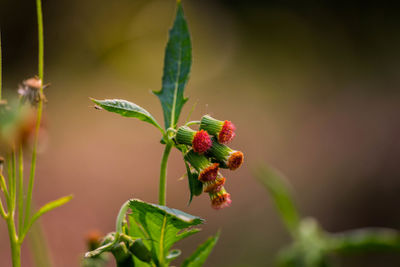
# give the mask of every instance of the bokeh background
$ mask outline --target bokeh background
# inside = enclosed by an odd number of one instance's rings
[[[185,172],[180,153],[172,152],[168,175],[168,205],[207,219],[202,232],[180,243],[185,257],[210,235],[221,229],[221,239],[205,266],[272,266],[277,251],[289,242],[289,238],[266,192],[253,177],[252,172],[259,164],[269,164],[285,173],[296,192],[296,201],[303,215],[316,217],[324,228],[334,232],[361,227],[376,226],[399,228],[400,224],[400,138],[400,25],[399,8],[384,1],[284,1],[184,0],[184,6],[192,36],[194,61],[191,76],[186,92],[190,98],[181,115],[184,120],[193,105],[197,103],[191,119],[197,119],[205,113],[234,122],[239,130],[232,146],[245,152],[246,162],[243,168],[226,174],[229,180],[227,187],[233,198],[232,207],[219,211],[211,210],[207,196],[197,197],[188,208],[188,187],[186,179],[180,179]],[[75,196],[71,203],[44,216],[42,222],[54,266],[61,267],[79,266],[80,258],[85,251],[85,235],[94,228],[106,233],[113,230],[116,215],[120,206],[126,199],[134,197],[157,203],[158,171],[162,150],[159,132],[148,124],[93,109],[89,97],[126,99],[145,107],[162,123],[162,112],[158,99],[149,92],[160,89],[164,50],[168,30],[174,18],[174,0],[123,0],[115,1],[93,0],[43,1],[45,29],[45,81],[52,84],[47,90],[46,122],[49,139],[42,145],[34,194],[37,205],[71,193]],[[0,15],[4,62],[4,84],[7,96],[11,97],[21,80],[36,74],[36,17],[34,1],[0,0]],[[336,259],[343,266],[400,266],[400,255],[370,254]],[[0,223],[0,266],[10,266],[8,240],[5,224]],[[25,246],[23,266],[32,266],[32,256]]]

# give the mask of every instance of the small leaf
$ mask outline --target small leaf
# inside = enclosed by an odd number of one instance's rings
[[[38,219],[44,214],[52,210],[65,204],[69,202],[73,197],[72,195],[64,197],[63,197],[56,200],[50,202],[41,207],[33,216],[30,220],[25,229],[22,238],[23,239],[30,228],[34,222]]]
[[[138,119],[149,123],[155,126],[163,133],[165,132],[160,125],[159,125],[155,119],[148,111],[141,107],[135,104],[125,100],[117,99],[111,99],[101,100],[91,99],[95,104],[104,109],[110,112],[113,112],[121,115],[125,117],[133,117]]]
[[[185,162],[187,173],[189,189],[190,189],[190,196],[188,206],[192,202],[193,196],[200,196],[203,190],[203,186],[202,182],[198,180],[198,173],[196,172],[192,172],[190,169],[189,165]]]
[[[192,61],[191,42],[190,35],[187,23],[185,19],[182,4],[178,0],[176,17],[172,28],[169,33],[169,39],[165,50],[164,67],[164,71],[162,81],[162,90],[153,92],[160,98],[164,114],[165,128],[175,128],[179,118],[181,110],[187,100],[184,96],[184,89],[188,81]]]
[[[182,267],[199,267],[203,266],[204,263],[208,257],[218,240],[220,234],[219,232],[214,236],[210,237],[207,241],[200,245],[192,255],[183,262]]]
[[[289,183],[276,171],[270,168],[263,168],[258,171],[256,176],[269,192],[286,226],[292,235],[296,235],[300,221],[298,212],[295,205],[291,195]]]

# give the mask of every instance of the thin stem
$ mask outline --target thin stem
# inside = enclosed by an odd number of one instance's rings
[[[11,249],[12,257],[12,261],[13,267],[20,267],[21,265],[20,257],[21,255],[21,245],[18,240],[18,238],[15,227],[14,218],[11,213],[10,215],[7,219],[7,224],[9,235]]]
[[[187,126],[194,125],[198,125],[202,122],[198,121],[192,121],[188,122],[184,125]]]
[[[4,177],[1,173],[0,176],[0,187],[3,191],[5,195],[7,203],[8,203],[9,200],[9,195],[6,182]],[[6,204],[8,205],[10,204]]]
[[[166,182],[167,166],[169,155],[171,151],[172,146],[173,146],[171,142],[167,143],[164,151],[161,163],[160,173],[159,190],[159,205],[166,205]]]
[[[12,175],[13,179],[12,180],[12,196],[11,201],[12,205],[10,211],[11,209],[12,214],[15,214],[16,203],[17,191],[17,185],[16,162],[16,158],[15,147],[13,144],[12,153]]]
[[[44,41],[43,26],[43,22],[42,7],[41,0],[36,0],[37,15],[38,25],[38,72],[39,78],[43,83],[44,73]],[[42,94],[43,92],[43,87],[40,89]]]
[[[1,38],[1,30],[0,32],[0,101],[2,98],[2,53]]]
[[[37,109],[37,117],[35,133],[32,155],[31,162],[31,167],[29,179],[27,198],[26,203],[25,210],[24,227],[26,227],[29,221],[33,189],[34,181],[35,177],[36,165],[38,138],[41,121],[43,106],[43,101],[41,97]],[[36,0],[37,15],[38,23],[38,45],[39,49],[38,54],[38,72],[39,78],[43,85],[44,70],[44,50],[43,27],[43,22],[42,11],[41,0]],[[43,86],[40,89],[40,94],[43,95]]]
[[[4,209],[3,203],[2,202],[0,198],[0,214],[3,219],[7,219],[7,215]]]
[[[20,145],[19,150],[19,173],[18,192],[18,229],[20,233],[22,232],[23,214],[23,204],[24,200],[23,193],[24,195],[23,184],[23,150],[22,145]]]

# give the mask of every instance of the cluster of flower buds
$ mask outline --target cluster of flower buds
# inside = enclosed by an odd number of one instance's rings
[[[235,126],[229,121],[223,121],[217,120],[205,114],[201,120],[198,132],[186,126],[179,127],[175,137],[176,143],[191,146],[191,149],[185,154],[184,158],[198,174],[198,180],[202,182],[203,186],[203,191],[209,194],[211,200],[211,204],[214,209],[220,209],[229,206],[231,202],[230,194],[226,190],[224,186],[226,179],[219,171],[220,168],[227,168],[231,170],[236,170],[242,165],[244,157],[243,153],[229,148],[226,144],[230,142],[235,136]]]

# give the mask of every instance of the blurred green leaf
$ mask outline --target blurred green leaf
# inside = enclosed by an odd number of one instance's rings
[[[162,81],[162,90],[153,92],[160,98],[164,114],[165,128],[175,128],[179,118],[181,110],[187,100],[184,96],[184,89],[188,81],[192,60],[192,52],[190,35],[187,23],[185,19],[182,4],[178,0],[176,17],[172,28],[169,33],[169,39],[165,50],[164,67],[164,71]]]
[[[189,166],[185,161],[185,164],[187,172],[188,182],[190,191],[189,206],[192,201],[193,197],[193,196],[197,196],[201,195],[203,190],[203,186],[202,182],[198,180],[199,173],[198,175],[198,173],[194,171],[194,172],[191,171]]]
[[[329,250],[333,252],[345,253],[358,252],[383,251],[400,251],[400,232],[396,230],[391,229],[379,228],[366,228],[364,229],[360,229],[349,231],[344,232],[336,234],[331,234],[329,237]]]
[[[168,257],[171,248],[174,243],[199,231],[198,229],[188,229],[189,227],[201,224],[203,221],[200,217],[193,216],[178,210],[154,204],[147,203],[137,199],[135,199],[130,201],[130,207],[132,211],[130,222],[129,234],[134,238],[142,238],[145,244],[151,247],[152,258],[157,266],[162,266],[169,261]]]
[[[219,238],[220,233],[218,232],[216,235],[211,237],[198,247],[194,253],[188,258],[183,262],[182,267],[199,267],[203,266],[204,263],[208,257],[212,250],[216,244]]]
[[[160,125],[159,125],[155,119],[148,111],[141,107],[135,104],[125,100],[115,99],[111,99],[101,100],[91,99],[95,104],[104,109],[110,112],[113,112],[121,115],[125,117],[132,117],[149,123],[155,126],[163,133],[165,132]]]
[[[289,183],[285,180],[283,176],[276,171],[271,168],[262,167],[257,171],[256,176],[259,180],[263,184],[270,194],[279,212],[281,217],[289,231],[295,236],[298,229],[300,219],[299,214],[297,210],[291,195]]]

